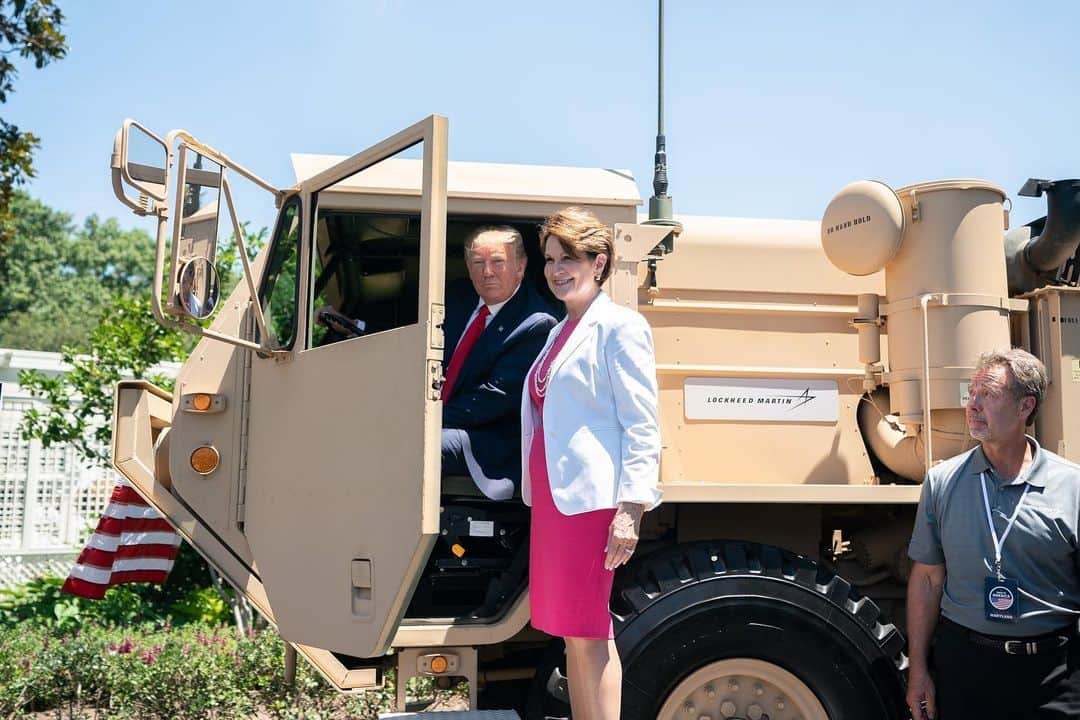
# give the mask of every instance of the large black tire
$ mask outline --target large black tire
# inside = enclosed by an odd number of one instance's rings
[[[739,542],[705,542],[680,547],[646,559],[632,584],[622,588],[613,610],[621,617],[616,637],[624,667],[623,718],[657,718],[690,701],[701,715],[724,716],[703,708],[728,702],[735,704],[735,716],[820,717],[822,709],[829,719],[906,717],[903,695],[904,639],[894,626],[883,622],[879,609],[871,600],[859,597],[850,584],[805,558],[768,546]],[[792,706],[800,703],[795,695],[808,692],[814,697],[803,700],[797,715]]]
[[[904,639],[894,626],[884,622],[876,605],[853,590],[850,584],[805,558],[769,546],[733,541],[716,541],[679,546],[643,559],[638,568],[620,581],[612,602],[617,644],[624,669],[623,720],[698,717],[852,719],[907,718],[903,697]],[[546,692],[558,655],[552,655],[535,680],[529,716],[567,715],[566,706]]]

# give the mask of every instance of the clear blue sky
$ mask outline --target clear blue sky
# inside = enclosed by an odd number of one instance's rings
[[[418,0],[97,2],[60,0],[70,47],[67,59],[39,71],[25,65],[2,116],[42,137],[30,193],[80,219],[90,213],[119,217],[125,226],[138,223],[112,196],[107,169],[113,134],[125,117],[137,118],[160,134],[181,126],[278,185],[293,184],[289,152],[351,154],[435,111],[449,117],[451,160],[630,168],[649,197],[655,121],[655,4],[653,0],[437,1]],[[837,189],[854,179],[877,178],[893,186],[946,177],[985,177],[1014,195],[1027,176],[1058,178],[1080,176],[1080,111],[1076,31],[1080,26],[1080,2],[796,2],[740,3],[668,0],[666,129],[676,213],[816,219]],[[1044,213],[1043,202],[1015,199],[1014,225]]]

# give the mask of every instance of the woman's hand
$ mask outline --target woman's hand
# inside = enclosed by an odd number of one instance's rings
[[[606,570],[613,570],[629,561],[638,543],[640,522],[644,511],[644,505],[635,503],[619,503],[618,507],[610,526],[604,566]]]

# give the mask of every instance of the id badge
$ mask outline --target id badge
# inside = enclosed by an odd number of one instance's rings
[[[1000,579],[995,576],[986,576],[984,583],[984,606],[985,616],[987,620],[998,622],[1014,622],[1019,616],[1019,603],[1020,599],[1017,581],[1012,579]]]

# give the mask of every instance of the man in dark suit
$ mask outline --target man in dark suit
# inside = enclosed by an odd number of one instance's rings
[[[472,292],[464,288],[456,292],[448,290],[446,301],[443,402],[442,475],[469,475],[487,497],[499,500],[510,499],[521,479],[520,401],[525,375],[544,344],[551,328],[557,323],[548,305],[528,283],[523,283],[527,258],[521,234],[511,226],[486,226],[475,229],[465,241],[465,256]]]

